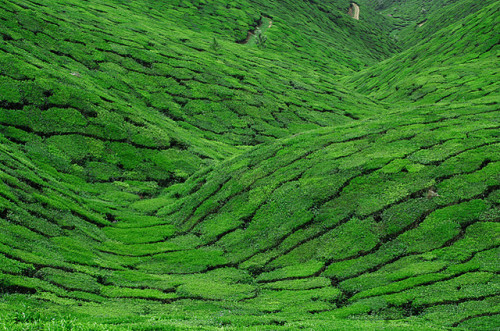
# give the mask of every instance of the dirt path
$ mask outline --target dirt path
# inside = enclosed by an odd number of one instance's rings
[[[253,31],[249,31],[247,34],[247,35],[246,39],[239,41],[236,42],[242,44],[247,44],[255,34],[255,30],[256,32],[258,28],[259,29],[263,32],[262,33],[266,30],[272,27],[273,22],[271,18],[269,17],[263,16],[260,25]],[[267,25],[265,24],[268,23]]]
[[[358,5],[357,4],[353,2],[350,7],[348,13],[350,16],[357,20],[359,20],[360,9]]]

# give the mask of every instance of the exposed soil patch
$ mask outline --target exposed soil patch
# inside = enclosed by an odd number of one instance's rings
[[[257,30],[261,30],[263,32],[268,29],[271,28],[273,23],[272,18],[266,16],[262,16],[262,17],[259,24],[254,30],[250,31],[248,31],[247,36],[245,39],[236,42],[242,44],[247,44],[255,34]]]
[[[360,9],[358,5],[357,4],[353,2],[350,6],[349,9],[348,14],[352,17],[357,20],[359,20]]]

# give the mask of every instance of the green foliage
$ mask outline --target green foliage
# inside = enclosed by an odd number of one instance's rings
[[[0,6],[0,261],[0,330],[97,330],[218,329],[431,330],[449,328],[493,329],[498,325],[499,267],[499,169],[497,37],[498,4],[493,1],[360,1],[360,21],[348,17],[349,1],[194,1],[190,0],[152,1],[37,2],[5,0]]]
[[[103,231],[110,239],[115,240],[122,242],[126,244],[132,244],[145,243],[159,241],[164,240],[171,236],[175,233],[175,228],[170,225],[161,225],[159,226],[155,226],[142,228],[124,228],[126,229],[112,227],[108,227],[103,229]]]
[[[267,37],[258,27],[255,32],[255,41],[258,47],[262,48],[266,48]]]
[[[218,52],[220,51],[222,47],[216,39],[215,37],[214,37],[212,42],[210,46],[210,47],[214,52]]]

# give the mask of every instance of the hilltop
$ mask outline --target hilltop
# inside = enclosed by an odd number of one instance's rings
[[[437,330],[453,328],[490,330],[499,326],[499,278],[500,160],[498,58],[499,3],[492,1],[394,1],[356,1],[356,19],[350,16],[350,1],[233,0],[229,2],[194,0],[157,1],[141,0],[48,1],[6,0],[0,6],[0,222],[0,327],[11,330],[40,329],[122,330],[185,329],[380,329]]]

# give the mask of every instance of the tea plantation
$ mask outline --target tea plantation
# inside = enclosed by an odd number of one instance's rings
[[[359,0],[359,21],[347,15],[352,2],[345,0],[155,0],[0,0],[0,330],[450,330],[497,330],[500,326],[500,76],[499,55],[500,5],[497,1],[447,0]]]

